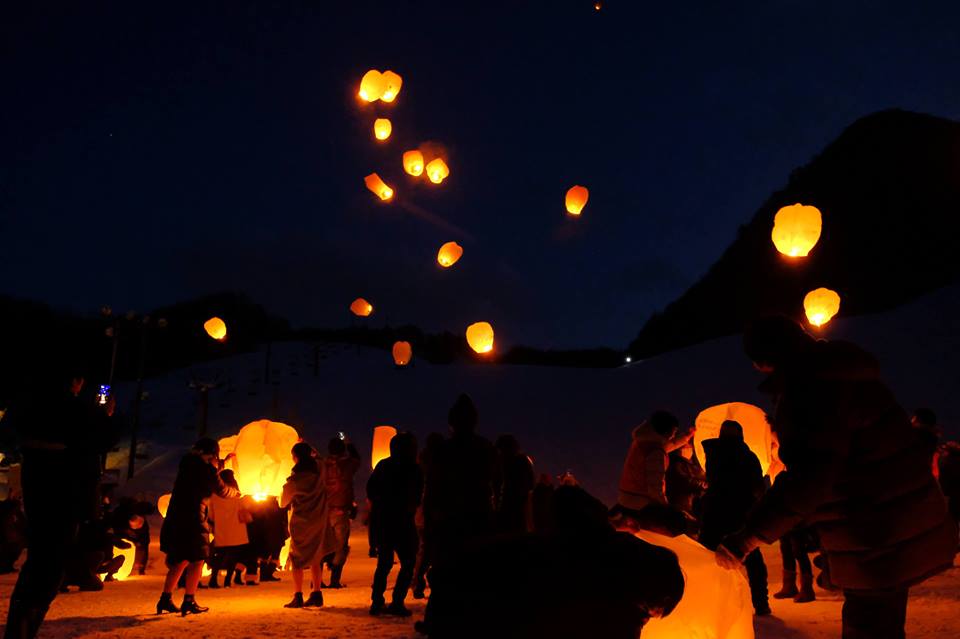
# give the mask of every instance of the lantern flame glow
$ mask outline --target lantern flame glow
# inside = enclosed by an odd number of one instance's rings
[[[450,172],[448,167],[442,158],[435,158],[426,165],[426,171],[430,181],[435,184],[440,184],[448,177]]]
[[[766,418],[765,412],[760,408],[751,404],[739,402],[733,402],[710,407],[700,412],[695,419],[696,429],[693,442],[698,459],[702,467],[706,462],[703,440],[718,438],[722,423],[727,420],[737,421],[743,429],[744,440],[749,448],[757,457],[764,475],[768,474],[773,460],[774,439],[771,427]]]
[[[365,73],[361,80],[360,88],[358,94],[361,99],[368,102],[373,102],[381,98],[386,86],[383,76],[378,70],[372,69]]]
[[[839,311],[841,299],[838,293],[832,290],[825,288],[819,288],[808,293],[804,298],[803,302],[806,316],[809,322],[816,327],[820,327],[830,321]]]
[[[406,366],[412,360],[412,347],[410,343],[406,341],[396,341],[392,348],[392,353],[396,366]]]
[[[227,334],[227,328],[225,322],[220,318],[215,316],[206,321],[203,326],[205,331],[211,338],[221,342],[226,340]]]
[[[463,248],[457,243],[453,241],[443,244],[438,253],[437,260],[440,265],[445,268],[448,268],[457,262],[463,254]]]
[[[245,425],[235,437],[223,438],[227,440],[234,440],[233,451],[235,455],[227,464],[234,472],[241,494],[250,495],[257,501],[261,501],[270,496],[279,496],[283,486],[293,467],[291,449],[301,438],[294,428],[285,424],[268,420],[260,420]],[[229,441],[223,442],[229,445]]]
[[[374,134],[377,140],[384,141],[390,137],[392,130],[392,125],[390,120],[386,118],[377,118],[374,123]]]
[[[412,176],[417,177],[423,173],[424,167],[424,157],[420,150],[412,150],[404,153],[403,156],[403,164],[405,172]]]
[[[368,301],[361,297],[356,299],[351,303],[350,308],[351,312],[357,316],[362,317],[367,317],[371,315],[373,311],[373,306]]]
[[[797,203],[793,205],[783,207],[779,209],[774,218],[774,225],[771,235],[772,241],[779,252],[788,257],[806,257],[817,243],[820,237],[822,228],[822,214],[816,207]]]
[[[485,354],[491,352],[494,346],[494,331],[492,325],[487,322],[477,322],[467,327],[466,334],[466,338],[469,345],[474,351],[480,354]]]
[[[372,173],[364,178],[365,184],[368,189],[383,201],[387,201],[393,197],[394,193],[393,189],[388,186],[376,173]]]
[[[571,215],[576,216],[580,215],[588,200],[589,192],[586,187],[575,185],[567,191],[565,199],[565,205],[567,212]]]
[[[388,103],[392,103],[396,98],[399,93],[402,86],[402,79],[400,75],[388,69],[381,75],[384,86],[380,99],[384,102]]]

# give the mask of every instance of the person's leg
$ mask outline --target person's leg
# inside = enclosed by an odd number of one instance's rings
[[[312,584],[310,596],[304,604],[306,607],[318,607],[323,606],[323,597],[320,589],[322,582],[322,575],[323,563],[321,561],[311,565],[311,572]]]
[[[293,598],[289,603],[283,606],[287,608],[300,608],[304,607],[303,590],[304,568],[293,567],[292,574],[295,591]]]
[[[767,582],[767,571],[762,554],[759,549],[754,549],[747,557],[744,563],[747,571],[755,613],[759,615],[769,614],[770,610],[768,601]]]
[[[199,606],[196,601],[195,597],[202,575],[204,560],[188,562],[185,572],[185,592],[183,601],[181,605],[181,615],[204,613],[210,608]]]
[[[398,546],[397,551],[400,567],[392,595],[391,612],[398,614],[405,612],[404,602],[412,580],[416,558],[418,541],[415,527],[411,525],[404,540]]]
[[[800,576],[800,587],[794,598],[795,603],[808,603],[816,600],[816,595],[813,585],[814,579],[812,571],[812,566],[808,554],[805,540],[802,535],[794,535],[792,539],[792,547],[799,568]]]
[[[905,639],[905,627],[908,591],[905,589],[889,591],[844,591],[844,602],[842,612],[842,639]]]
[[[426,576],[430,566],[429,544],[428,545],[424,529],[419,529],[419,545],[413,583],[413,595],[415,599],[420,599],[424,598],[427,585]]]
[[[391,544],[381,541],[377,550],[377,564],[373,579],[371,601],[372,599],[371,613],[376,614],[382,609],[385,603],[384,595],[387,584],[387,579],[393,565],[394,548]]]
[[[789,533],[780,538],[779,547],[782,563],[782,588],[772,596],[775,598],[780,599],[792,598],[796,596],[798,592],[796,580],[797,578],[795,553],[794,552],[793,535]]]

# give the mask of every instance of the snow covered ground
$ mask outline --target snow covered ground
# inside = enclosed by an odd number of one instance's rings
[[[201,591],[197,601],[212,608],[209,613],[183,618],[167,614],[157,618],[152,612],[162,585],[162,555],[154,552],[153,567],[145,577],[133,576],[125,582],[108,583],[102,593],[71,593],[57,597],[40,634],[43,638],[77,637],[131,639],[158,639],[189,636],[195,639],[239,639],[263,637],[382,639],[411,639],[418,636],[412,629],[413,620],[422,616],[423,603],[407,599],[414,616],[411,620],[368,616],[369,592],[375,561],[367,558],[365,532],[360,528],[352,538],[353,551],[343,577],[349,588],[325,592],[325,607],[318,610],[288,610],[281,607],[291,596],[290,576],[281,574],[282,582],[250,587]],[[960,568],[956,568],[914,589],[909,605],[907,635],[912,639],[930,639],[960,636]],[[818,591],[819,601],[807,604],[772,601],[774,615],[755,622],[757,639],[839,639],[840,597]],[[5,619],[8,600],[16,575],[0,576],[0,615]],[[779,585],[778,555],[771,546],[765,552],[774,587]]]

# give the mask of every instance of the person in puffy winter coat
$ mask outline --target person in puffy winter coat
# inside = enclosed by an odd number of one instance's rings
[[[818,533],[832,582],[842,588],[845,600],[842,616],[844,639],[903,639],[909,587],[952,566],[958,540],[957,525],[948,515],[944,498],[931,471],[928,447],[881,378],[876,360],[853,343],[816,341],[791,319],[776,317],[758,321],[744,333],[745,350],[757,369],[769,375],[761,388],[774,398],[773,425],[780,443],[779,455],[786,467],[749,517],[744,529],[723,540],[717,559],[726,566],[746,556],[760,543],[772,543],[804,521]]]
[[[235,568],[240,561],[245,558],[248,544],[247,525],[253,518],[246,507],[245,500],[239,494],[239,487],[232,470],[227,469],[220,472],[220,477],[224,484],[237,490],[238,495],[226,498],[214,494],[210,499],[208,517],[212,525],[213,537],[213,557],[210,563],[212,572],[207,587],[219,588],[218,576],[221,569],[225,572],[224,587],[230,587]]]

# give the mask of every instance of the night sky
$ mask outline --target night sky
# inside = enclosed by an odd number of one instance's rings
[[[341,326],[353,321],[346,308],[357,295],[374,302],[373,325],[410,323],[460,332],[472,321],[492,321],[500,342],[555,347],[626,345],[650,314],[676,298],[710,266],[766,197],[857,117],[892,106],[960,119],[960,4],[870,1],[648,2],[606,0],[598,13],[591,2],[193,2],[6,3],[0,14],[3,96],[0,123],[0,291],[90,313],[104,305],[140,311],[217,290],[239,290],[298,325]],[[427,140],[445,147],[452,175],[438,188],[404,176],[399,156]],[[368,68],[395,70],[405,81],[394,105],[364,105],[355,97],[360,78]],[[580,220],[564,215],[563,194],[573,183],[590,187],[590,200]],[[392,204],[381,204],[363,186],[363,176],[377,170],[398,192]],[[465,257],[449,271],[436,266],[436,250],[449,239],[462,243]],[[393,120],[394,134],[386,144],[374,142],[370,126],[379,113]]]

